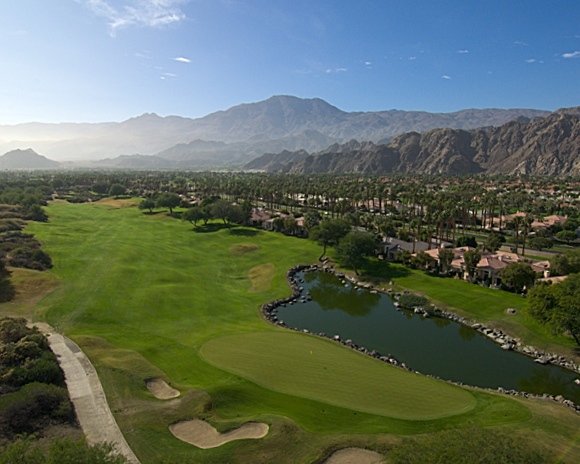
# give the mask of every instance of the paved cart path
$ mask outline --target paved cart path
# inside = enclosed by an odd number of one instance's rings
[[[128,445],[117,424],[108,405],[102,386],[95,369],[81,349],[71,340],[51,331],[49,326],[42,324],[36,324],[47,336],[52,350],[57,356],[60,365],[63,370],[70,397],[74,405],[79,422],[88,442],[92,444],[106,442],[111,443],[116,451],[124,456],[132,463],[139,464],[139,461]]]

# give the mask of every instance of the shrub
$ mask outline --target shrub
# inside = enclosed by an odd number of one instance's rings
[[[427,306],[428,302],[427,298],[421,296],[410,294],[404,294],[400,296],[399,301],[400,305],[405,308],[409,308],[422,307]]]
[[[17,392],[8,394],[0,398],[0,430],[9,435],[24,433],[32,433],[41,428],[48,422],[70,422],[74,420],[74,412],[68,397],[68,393],[65,388],[36,382],[25,385]]]

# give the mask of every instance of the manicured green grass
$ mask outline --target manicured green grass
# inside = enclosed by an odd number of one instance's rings
[[[290,334],[296,342],[286,342],[286,349],[314,345],[313,352],[323,353],[334,374],[328,378],[320,372],[320,380],[338,384],[342,365],[352,366],[350,378],[334,404],[312,391],[284,391],[264,381],[271,373],[280,372],[280,367],[272,368],[273,356],[251,375],[237,373],[229,366],[216,367],[199,355],[202,346],[232,348],[228,337],[263,334],[273,340],[288,340],[287,332],[264,321],[259,312],[260,304],[290,294],[285,276],[287,269],[297,264],[315,262],[321,249],[309,241],[247,228],[222,228],[217,223],[194,231],[191,225],[162,214],[145,215],[126,201],[103,204],[81,204],[53,203],[48,207],[49,223],[31,223],[26,231],[36,234],[56,265],[51,273],[62,284],[36,306],[37,315],[77,341],[95,364],[116,417],[129,442],[143,462],[269,462],[286,463],[322,461],[328,450],[347,445],[381,448],[388,440],[383,433],[410,434],[461,426],[471,421],[483,425],[513,424],[531,419],[529,409],[512,399],[480,392],[464,391],[405,372],[353,353],[350,349],[302,334]],[[168,430],[169,423],[200,416],[222,430],[251,419],[270,423],[272,432],[264,439],[242,441],[211,450],[199,450],[174,438]],[[390,403],[386,395],[379,401],[381,410],[358,404],[377,379],[392,378],[400,382],[399,387],[417,391],[420,406],[413,406],[414,396],[395,396]],[[159,375],[183,393],[181,399],[164,402],[157,401],[145,388],[145,378]],[[296,362],[287,369],[292,379],[313,375],[312,366]],[[427,384],[434,388],[433,398],[425,399]],[[413,416],[422,420],[402,419]]]
[[[269,389],[316,400],[355,410],[402,419],[417,420],[434,419],[467,412],[475,407],[477,401],[469,392],[440,381],[414,374],[410,374],[400,369],[385,369],[381,363],[369,357],[353,351],[338,350],[331,342],[291,333],[268,332],[264,333],[251,333],[222,337],[211,340],[202,347],[201,355],[213,364],[250,380]],[[356,391],[365,393],[353,396]]]

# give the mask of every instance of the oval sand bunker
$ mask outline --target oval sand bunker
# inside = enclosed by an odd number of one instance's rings
[[[146,386],[149,391],[158,399],[164,400],[169,399],[175,398],[180,396],[180,392],[177,390],[171,387],[163,380],[158,378],[154,378],[146,381]]]
[[[247,439],[258,439],[264,437],[268,432],[269,428],[267,424],[251,422],[244,424],[240,427],[222,434],[205,421],[195,419],[193,420],[180,422],[169,426],[170,431],[176,438],[202,449],[214,448],[234,440]]]

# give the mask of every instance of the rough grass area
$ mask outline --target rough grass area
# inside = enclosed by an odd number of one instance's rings
[[[266,263],[252,268],[248,273],[248,277],[250,280],[252,285],[248,292],[253,293],[258,293],[266,291],[271,288],[272,280],[275,274],[276,269],[274,265],[270,263]]]
[[[331,342],[313,337],[290,333],[263,332],[221,337],[208,342],[201,349],[202,356],[213,364],[250,380],[269,389],[363,412],[409,420],[429,420],[464,413],[476,407],[476,399],[467,391],[443,382],[395,368],[353,351],[338,350]],[[361,392],[357,396],[352,392]]]
[[[7,316],[23,317],[27,319],[31,320],[35,317],[35,313],[42,313],[42,306],[38,304],[42,299],[57,288],[60,284],[60,280],[55,274],[44,271],[18,268],[12,268],[12,281],[16,288],[16,297],[11,301],[1,305],[0,315]]]

